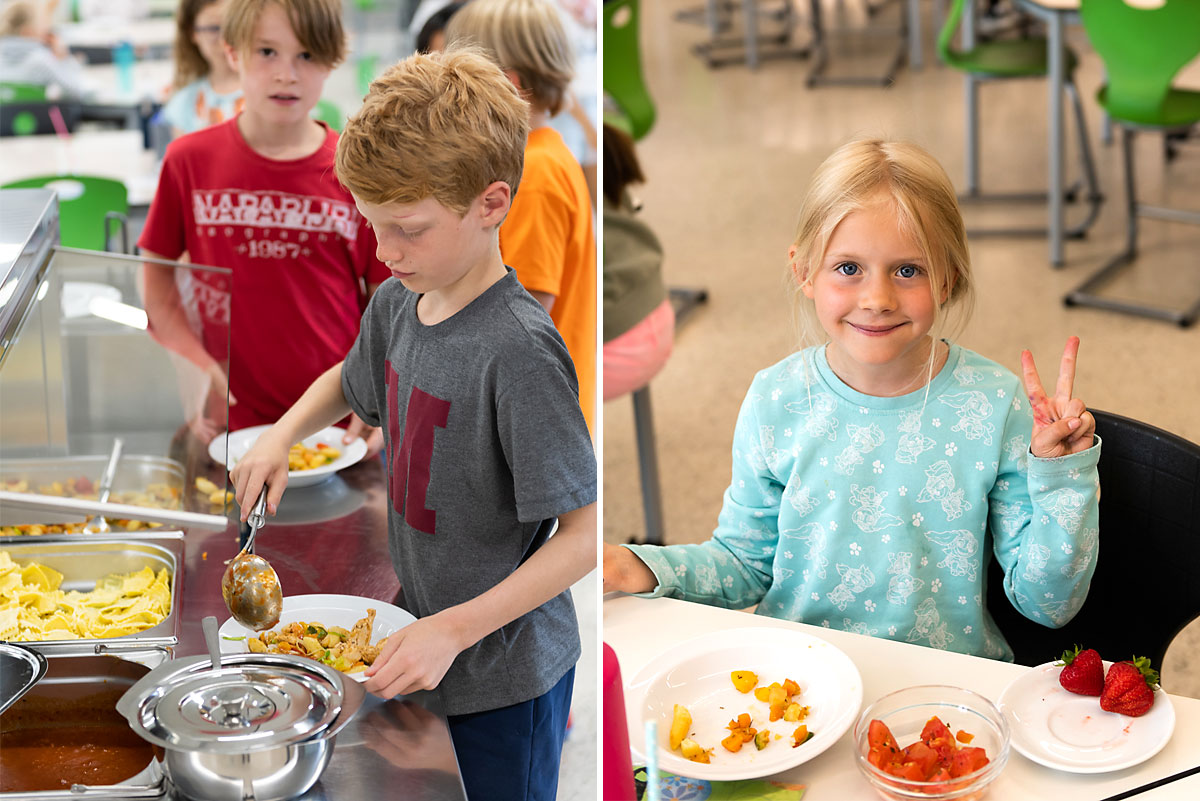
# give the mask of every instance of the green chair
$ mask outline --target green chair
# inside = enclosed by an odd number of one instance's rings
[[[27,102],[46,102],[46,89],[45,85],[10,82],[0,82],[0,103]]]
[[[1200,4],[1189,0],[1170,0],[1156,9],[1131,8],[1124,0],[1082,0],[1081,11],[1082,23],[1105,68],[1108,83],[1098,92],[1098,102],[1123,131],[1123,155],[1126,193],[1126,242],[1124,250],[1064,298],[1067,305],[1095,307],[1174,322],[1183,327],[1190,326],[1200,315],[1200,299],[1183,312],[1092,294],[1122,268],[1131,264],[1137,256],[1138,216],[1200,225],[1200,212],[1144,205],[1137,201],[1133,155],[1135,133],[1140,130],[1170,134],[1185,133],[1200,120],[1200,92],[1172,87],[1172,82],[1179,71],[1200,53]]]
[[[126,187],[122,182],[106,178],[82,175],[51,175],[25,179],[4,184],[2,188],[52,188],[58,195],[61,244],[68,247],[107,251],[113,221],[119,224],[122,243],[120,252],[129,253],[127,217],[128,207]]]
[[[603,53],[603,89],[616,108],[605,111],[604,121],[627,132],[636,140],[645,136],[655,123],[655,108],[644,81],[641,66],[639,38],[639,0],[615,0],[604,5]]]
[[[979,184],[979,112],[978,93],[980,83],[991,80],[1045,77],[1048,72],[1048,46],[1045,37],[1029,37],[978,42],[960,49],[953,47],[954,36],[962,25],[966,3],[974,0],[954,0],[938,38],[937,46],[941,59],[948,65],[965,73],[966,117],[966,142],[965,159],[967,186],[961,199],[965,201],[1045,201],[1046,193],[982,193]],[[1099,191],[1084,114],[1073,76],[1078,60],[1074,52],[1067,48],[1065,54],[1066,85],[1074,111],[1084,180],[1087,186],[1088,214],[1080,224],[1066,231],[1068,237],[1081,238],[1098,216],[1103,198]],[[1046,235],[1046,229],[990,229],[971,233],[1007,235]],[[1074,200],[1080,188],[1078,183],[1067,192],[1068,200]]]
[[[341,132],[346,118],[336,104],[331,101],[324,99],[319,99],[311,114],[314,119],[325,122],[334,131]]]

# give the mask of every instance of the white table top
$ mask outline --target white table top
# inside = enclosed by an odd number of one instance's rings
[[[132,85],[127,92],[120,85],[118,69],[114,64],[85,65],[83,71],[89,90],[85,101],[110,105],[130,105],[146,100],[163,103],[171,90],[174,73],[174,64],[168,60],[136,60],[132,70]]]
[[[171,46],[175,40],[176,24],[174,18],[152,18],[136,20],[126,20],[112,17],[73,23],[62,23],[55,26],[55,32],[64,45],[80,47],[114,47],[122,41],[127,41],[136,49]]]
[[[603,601],[603,639],[615,650],[625,682],[656,656],[680,642],[723,629],[759,626],[791,627],[821,638],[843,651],[856,665],[863,679],[864,705],[894,690],[917,684],[944,683],[968,687],[996,701],[1009,683],[1029,668],[1007,663],[712,607],[663,598],[650,600],[628,596],[612,596]],[[1158,754],[1138,766],[1106,774],[1080,774],[1061,772],[1036,764],[1013,750],[1007,766],[991,787],[987,797],[999,801],[1045,801],[1056,797],[1076,801],[1102,801],[1113,795],[1200,765],[1200,700],[1171,695],[1171,701],[1176,713],[1176,728],[1170,741]],[[808,785],[803,800],[874,801],[879,797],[857,768],[849,730],[838,742],[814,759],[772,778]],[[1200,773],[1133,798],[1157,801],[1194,801],[1200,780]],[[631,715],[630,726],[642,724]]]
[[[42,135],[19,137],[6,137],[0,141],[0,184],[31,177],[59,173],[77,173],[117,179],[125,183],[129,194],[128,201],[131,206],[148,205],[152,199],[157,184],[159,164],[154,152],[143,147],[143,136],[140,130],[127,129],[77,132],[66,141],[55,135]]]

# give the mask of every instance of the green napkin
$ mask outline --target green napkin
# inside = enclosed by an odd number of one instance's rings
[[[761,780],[723,781],[711,781],[681,777],[660,771],[659,777],[660,801],[800,801],[806,785]],[[649,796],[644,790],[647,780],[645,768],[636,768],[634,776],[642,801],[647,801]]]

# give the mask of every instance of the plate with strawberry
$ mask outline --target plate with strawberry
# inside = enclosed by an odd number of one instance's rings
[[[1159,752],[1168,743],[1175,727],[1175,713],[1168,696],[1158,687],[1158,674],[1150,668],[1148,659],[1138,657],[1116,663],[1103,660],[1095,650],[1078,648],[1065,652],[1060,660],[1032,668],[1006,688],[998,702],[1012,729],[1012,748],[1033,761],[1058,770],[1077,773],[1100,773],[1124,769],[1141,763]]]

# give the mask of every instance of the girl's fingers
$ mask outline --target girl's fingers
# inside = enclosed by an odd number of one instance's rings
[[[1073,389],[1073,383],[1075,375],[1077,357],[1080,341],[1078,337],[1073,336],[1068,338],[1061,361],[1056,391],[1056,396],[1060,398],[1071,398]]]
[[[1047,458],[1062,455],[1063,446],[1076,431],[1082,427],[1082,421],[1078,418],[1065,418],[1050,423],[1035,435],[1031,443],[1031,449],[1038,457]]]
[[[1031,403],[1035,403],[1035,397],[1045,397],[1044,389],[1040,380],[1031,352],[1028,350],[1023,350],[1021,356],[1021,360],[1023,379],[1026,391]]]

